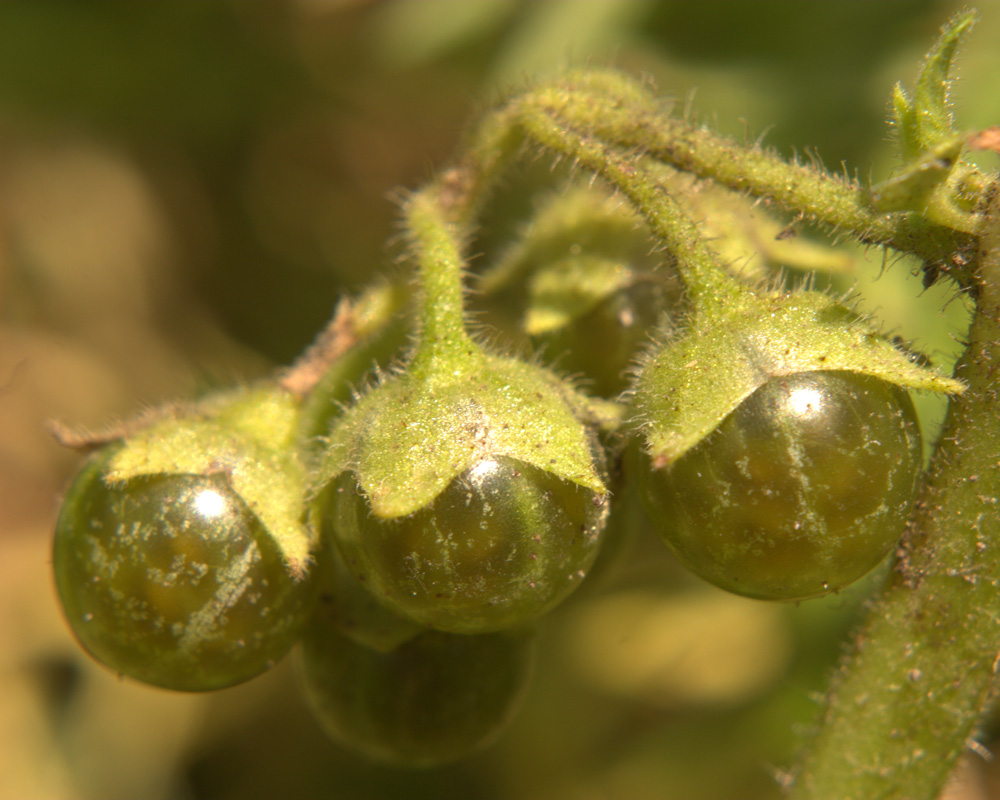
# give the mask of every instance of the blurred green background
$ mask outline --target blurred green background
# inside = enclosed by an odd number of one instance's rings
[[[652,79],[658,89],[726,133],[869,179],[885,178],[894,164],[886,117],[892,83],[913,81],[921,56],[957,4],[938,0],[820,3],[711,0],[223,0],[4,0],[0,5],[0,754],[0,798],[72,800],[245,798],[422,798],[476,800],[733,799],[774,797],[862,600],[878,576],[842,595],[786,608],[730,597],[682,576],[659,544],[647,541],[606,594],[586,593],[545,627],[533,689],[518,720],[494,748],[450,768],[413,773],[369,766],[326,741],[296,693],[294,658],[251,684],[209,696],[179,696],[121,682],[80,654],[58,615],[47,569],[56,498],[78,462],[44,431],[47,418],[97,428],[136,409],[262,374],[297,355],[329,317],[338,298],[392,267],[397,189],[417,186],[445,163],[475,113],[532,79],[570,64],[615,65]],[[858,251],[857,268],[838,288],[859,290],[864,306],[945,365],[953,357],[968,309],[945,285],[924,293],[905,260],[882,274],[882,253]],[[1000,4],[990,2],[963,55],[955,97],[960,128],[1000,122]],[[996,770],[972,761],[953,797],[1000,798]],[[923,404],[929,431],[941,408]]]

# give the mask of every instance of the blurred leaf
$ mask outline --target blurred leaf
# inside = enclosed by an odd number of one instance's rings
[[[603,596],[581,606],[567,624],[567,643],[578,671],[595,687],[632,700],[657,705],[724,705],[745,702],[771,687],[786,669],[791,653],[791,640],[780,606],[751,601],[711,589],[669,594],[647,590],[627,590]]]
[[[384,5],[374,21],[376,51],[384,62],[398,68],[411,67],[433,60],[456,49],[468,46],[470,42],[483,38],[501,26],[517,8],[517,0],[424,0],[415,3],[410,0],[398,0]]]
[[[612,55],[632,38],[655,3],[650,0],[547,0],[525,4],[526,15],[505,42],[493,68],[494,79],[521,80],[526,76],[550,71],[578,60]]]
[[[289,89],[290,66],[242,35],[228,4],[203,0],[173,0],[169,3],[69,2],[62,0],[40,3],[29,0],[5,0],[0,5],[0,106],[44,117],[74,117],[95,125],[158,137],[178,137],[212,144],[230,135],[260,110],[264,98]]]

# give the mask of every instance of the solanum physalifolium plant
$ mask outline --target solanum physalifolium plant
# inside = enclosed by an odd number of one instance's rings
[[[267,382],[152,413],[99,440],[63,435],[65,441],[94,451],[66,495],[54,542],[54,571],[68,623],[85,649],[111,669],[139,681],[188,692],[222,688],[257,676],[301,640],[304,692],[330,736],[376,760],[422,767],[455,760],[490,741],[511,717],[530,671],[531,640],[603,558],[636,499],[683,567],[725,590],[761,600],[800,601],[845,588],[891,556],[895,564],[836,677],[821,718],[787,784],[793,798],[935,797],[969,738],[989,694],[1000,641],[995,536],[1000,527],[1000,423],[995,411],[1000,340],[1000,208],[995,179],[965,158],[970,149],[996,149],[997,132],[956,129],[947,97],[952,56],[975,19],[970,11],[948,22],[909,92],[897,87],[891,102],[902,165],[891,179],[871,187],[730,139],[673,113],[648,86],[616,71],[570,72],[512,96],[474,125],[453,164],[401,203],[410,280],[381,283],[339,306],[332,323],[296,363]],[[948,278],[977,303],[966,351],[953,376],[943,374],[846,302],[781,275],[822,270],[840,257],[823,232],[919,258],[927,284]],[[535,204],[536,214],[500,252],[486,252],[474,273],[467,261],[490,198],[510,166],[541,154],[570,166]],[[951,398],[946,429],[925,471],[921,429],[910,392],[940,392]],[[487,343],[470,324],[473,301],[499,328]]]

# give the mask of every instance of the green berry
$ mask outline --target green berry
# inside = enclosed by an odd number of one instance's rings
[[[312,626],[303,639],[302,660],[305,692],[316,717],[333,740],[369,758],[399,766],[430,767],[459,759],[491,742],[501,732],[517,708],[530,674],[533,648],[530,639],[520,635],[502,633],[466,636],[431,631],[418,635],[386,653],[362,645],[323,625]]]
[[[711,433],[674,463],[657,470],[641,455],[638,476],[648,512],[679,560],[701,577],[734,593],[764,599],[797,600],[842,588],[870,571],[897,543],[910,509],[922,460],[921,438],[913,404],[905,390],[880,379],[847,372],[807,372],[768,379]]]
[[[545,357],[566,374],[583,376],[593,394],[603,397],[612,397],[621,393],[628,385],[628,368],[665,309],[671,308],[674,302],[671,285],[666,281],[643,277],[611,293],[565,324],[535,336],[535,343],[544,353]]]
[[[145,683],[174,690],[203,691],[228,687],[258,675],[283,657],[297,639],[309,611],[312,592],[309,580],[292,577],[280,550],[259,519],[232,488],[225,474],[152,474],[109,485],[103,474],[114,450],[92,461],[72,483],[57,522],[53,556],[56,585],[68,621],[83,647],[112,670]]]
[[[387,519],[372,514],[367,497],[358,489],[353,473],[345,471],[334,484],[325,520],[326,529],[335,535],[347,565],[373,593],[397,613],[437,629],[459,633],[482,633],[526,624],[553,607],[577,587],[596,556],[606,513],[604,495],[509,457],[497,456],[483,460],[456,477],[430,505],[407,516]]]

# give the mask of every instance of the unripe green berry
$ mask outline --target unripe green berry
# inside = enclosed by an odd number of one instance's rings
[[[740,405],[711,434],[670,465],[655,470],[646,456],[639,455],[638,477],[650,516],[681,562],[701,577],[734,593],[764,599],[797,600],[840,589],[867,573],[896,545],[911,507],[922,460],[921,438],[913,404],[905,390],[877,378],[852,373],[818,371],[771,378]]]
[[[562,373],[582,376],[593,393],[602,397],[614,397],[621,393],[628,385],[628,368],[663,312],[676,304],[676,288],[665,280],[657,280],[650,276],[643,276],[607,295],[585,311],[567,321],[564,325],[547,330],[534,337],[535,344]]]
[[[531,640],[520,634],[496,633],[477,636],[463,636],[431,631],[418,635],[386,653],[359,644],[322,625],[313,625],[303,639],[302,660],[305,693],[320,724],[333,740],[371,759],[399,766],[430,767],[463,758],[496,738],[516,710],[530,676],[533,649]]]
[[[530,622],[565,598],[582,580],[596,556],[606,513],[604,495],[518,460],[500,455],[483,459],[457,477],[427,506],[409,515],[391,519],[376,517],[350,471],[342,473],[332,490],[325,523],[337,539],[347,565],[372,592],[396,612],[431,627],[458,633],[476,633],[505,629]]]
[[[76,479],[67,496],[57,522],[53,557],[56,586],[69,624],[85,649],[114,671],[154,686],[183,691],[204,691],[234,685],[265,671],[286,653],[298,637],[313,599],[309,580],[293,578],[276,543],[223,475],[152,474],[110,484],[103,475],[113,452],[92,461]]]
[[[299,411],[298,399],[275,385],[264,385],[215,395],[187,408],[169,408],[95,457],[72,483],[56,524],[53,573],[67,619],[85,649],[113,670],[146,683],[177,690],[202,691],[231,686],[266,670],[286,653],[301,632],[314,598],[313,582],[305,574],[315,537],[304,523],[305,472],[295,442]]]

